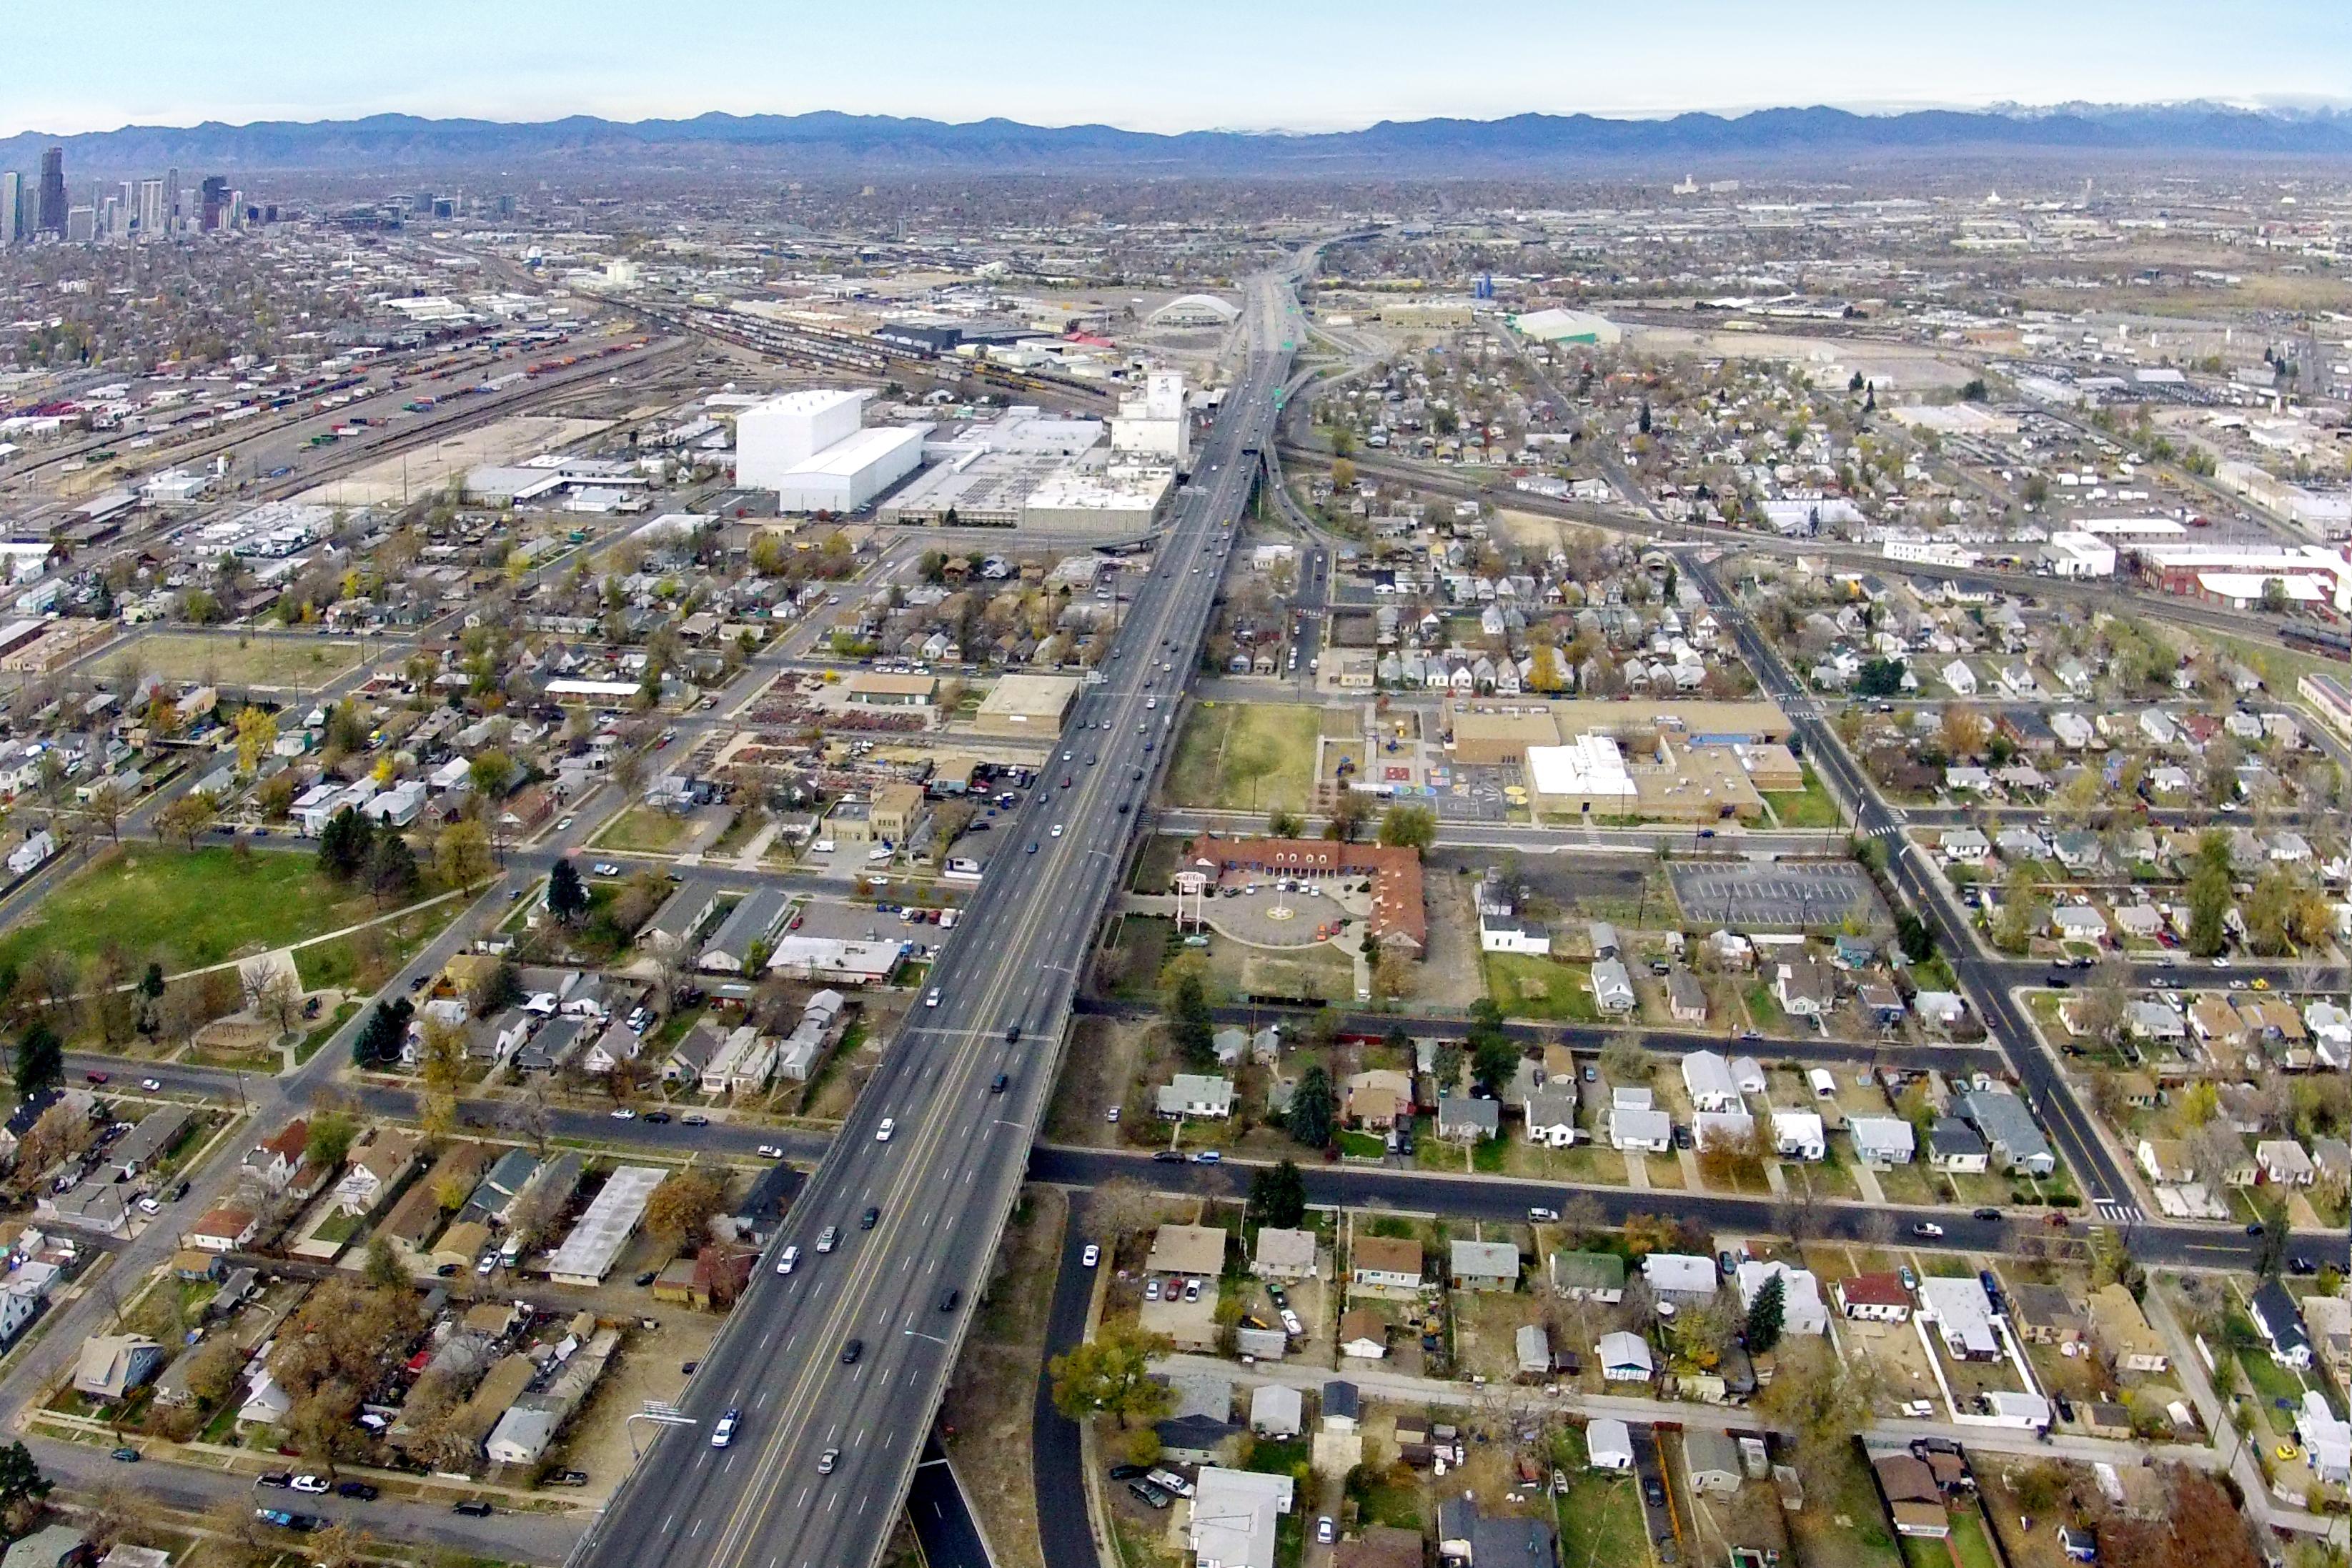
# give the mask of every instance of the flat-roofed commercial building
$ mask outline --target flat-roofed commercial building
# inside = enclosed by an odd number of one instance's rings
[[[1014,673],[1002,677],[982,701],[974,717],[975,731],[984,734],[1011,737],[1034,736],[1049,740],[1058,737],[1080,689],[1079,679],[1070,677]]]

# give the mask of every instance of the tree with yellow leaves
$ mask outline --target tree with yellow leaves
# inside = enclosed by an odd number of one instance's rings
[[[235,731],[239,771],[248,773],[254,773],[274,746],[278,732],[276,716],[259,705],[248,703],[238,710],[235,724]]]

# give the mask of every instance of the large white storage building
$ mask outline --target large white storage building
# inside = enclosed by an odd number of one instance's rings
[[[743,410],[737,423],[737,482],[741,485],[776,490],[780,512],[847,511],[864,505],[920,465],[928,424],[861,427],[862,395],[843,389],[813,389],[782,395]]]

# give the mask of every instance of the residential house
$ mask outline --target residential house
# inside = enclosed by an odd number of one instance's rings
[[[1174,1121],[1189,1118],[1223,1120],[1231,1116],[1234,1099],[1234,1080],[1221,1076],[1177,1074],[1170,1084],[1156,1090],[1156,1112],[1162,1120]]]
[[[1771,1114],[1774,1147],[1781,1158],[1817,1163],[1826,1156],[1826,1135],[1822,1119],[1817,1112],[1799,1110],[1774,1110]]]
[[[2249,1313],[2257,1330],[2268,1345],[2271,1357],[2278,1364],[2297,1370],[2308,1369],[2314,1358],[2310,1333],[2292,1296],[2276,1279],[2264,1281],[2249,1300]]]
[[[1417,1295],[1422,1282],[1423,1265],[1423,1245],[1418,1239],[1360,1235],[1353,1240],[1350,1279],[1360,1289]]]
[[[72,1384],[76,1391],[90,1397],[109,1401],[121,1401],[152,1378],[162,1367],[165,1358],[163,1347],[152,1338],[140,1333],[115,1333],[93,1336],[81,1343]]]
[[[2264,1182],[2289,1186],[2310,1186],[2316,1178],[2316,1168],[2310,1156],[2298,1142],[2290,1138],[2258,1141],[2254,1147],[2254,1160]]]
[[[2111,1283],[2091,1293],[2086,1303],[2095,1338],[2120,1371],[2155,1374],[2168,1371],[2170,1363],[2163,1343],[2130,1291],[2120,1283]]]
[[[1712,1050],[1698,1050],[1682,1058],[1681,1069],[1686,1091],[1694,1110],[1710,1112],[1735,1111],[1743,1106],[1740,1092],[1725,1058]]]
[[[1834,1004],[1836,992],[1833,972],[1814,960],[1801,957],[1792,961],[1783,960],[1775,965],[1772,991],[1782,1010],[1791,1017],[1818,1017],[1825,1015]]]
[[[1724,1432],[1693,1428],[1683,1435],[1687,1482],[1694,1492],[1706,1495],[1729,1496],[1738,1491],[1744,1479],[1737,1442]]]
[[[1303,1426],[1303,1395],[1298,1389],[1276,1384],[1266,1384],[1253,1389],[1251,1395],[1249,1425],[1254,1433],[1277,1440],[1285,1440],[1297,1436]]]
[[[1520,1255],[1516,1244],[1506,1241],[1477,1241],[1455,1239],[1449,1242],[1448,1279],[1453,1289],[1478,1291],[1508,1291],[1517,1289],[1520,1269]]]
[[[1526,1139],[1531,1143],[1554,1148],[1568,1148],[1575,1142],[1578,1092],[1572,1074],[1546,1078],[1528,1093],[1521,1103]]]
[[[1901,1322],[1909,1321],[1913,1308],[1912,1297],[1896,1275],[1887,1271],[1858,1275],[1839,1280],[1832,1288],[1841,1314],[1853,1320]]]
[[[2021,1099],[2015,1094],[1995,1090],[1975,1090],[1960,1098],[1958,1112],[1978,1130],[2001,1170],[2047,1176],[2055,1169],[2055,1155]]]
[[[1857,1116],[1850,1119],[1847,1129],[1858,1160],[1865,1165],[1878,1169],[1912,1163],[1916,1150],[1916,1131],[1909,1121],[1897,1117]]]
[[[1279,1281],[1288,1281],[1315,1277],[1318,1271],[1317,1234],[1309,1230],[1265,1226],[1259,1231],[1250,1271],[1258,1278]]]
[[[1997,1360],[2002,1352],[1992,1324],[1992,1307],[1980,1281],[1972,1276],[1953,1278],[1930,1276],[1921,1279],[1918,1293],[1918,1314],[1933,1323],[1948,1352],[1954,1359],[1983,1361]]]
[[[1933,1169],[1949,1173],[1981,1173],[1989,1170],[1990,1152],[1984,1141],[1970,1125],[1955,1118],[1947,1116],[1935,1119],[1929,1131],[1929,1163]]]
[[[1372,1360],[1385,1358],[1387,1326],[1378,1314],[1368,1308],[1354,1308],[1343,1313],[1338,1326],[1338,1346],[1342,1356],[1359,1359]]]
[[[1649,1346],[1640,1336],[1622,1331],[1602,1334],[1596,1346],[1596,1356],[1605,1383],[1647,1382],[1654,1375],[1654,1362]]]
[[[1696,1306],[1713,1300],[1720,1279],[1714,1258],[1668,1253],[1651,1253],[1643,1258],[1640,1270],[1656,1300],[1682,1306]]]
[[[308,1121],[297,1118],[249,1150],[242,1163],[246,1173],[272,1194],[288,1192],[301,1163],[309,1137]]]
[[[1500,1107],[1497,1101],[1474,1097],[1456,1095],[1440,1100],[1436,1125],[1436,1135],[1444,1141],[1473,1143],[1498,1136],[1500,1130]]]
[[[1290,1475],[1234,1470],[1208,1464],[1199,1469],[1188,1524],[1187,1545],[1193,1553],[1195,1568],[1275,1568],[1279,1516],[1292,1511],[1295,1484]]]
[[[1785,1335],[1820,1336],[1826,1333],[1828,1316],[1817,1277],[1809,1270],[1792,1268],[1779,1260],[1762,1262],[1751,1260],[1740,1263],[1734,1277],[1744,1311],[1751,1307],[1769,1281],[1778,1278],[1782,1289],[1782,1327]]]
[[[2065,1289],[2051,1284],[2026,1282],[2011,1284],[2007,1293],[2009,1312],[2012,1325],[2029,1342],[2062,1347],[2086,1342],[2090,1331],[2090,1317]]]
[[[1603,1015],[1621,1016],[1632,1013],[1636,1005],[1636,998],[1629,972],[1622,961],[1612,958],[1597,960],[1591,966],[1591,982],[1596,1005]]]
[[[1676,1022],[1694,1025],[1704,1024],[1708,1016],[1709,1004],[1706,987],[1692,972],[1679,963],[1669,970],[1666,985],[1670,1016]]]

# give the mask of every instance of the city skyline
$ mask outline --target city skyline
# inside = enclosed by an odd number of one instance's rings
[[[281,0],[242,6],[142,52],[108,47],[132,29],[154,36],[152,13],[126,0],[101,1],[18,19],[11,34],[28,57],[69,63],[12,93],[0,132],[69,135],[135,125],[334,120],[392,112],[446,118],[498,105],[497,119],[525,121],[586,113],[617,121],[831,110],[968,121],[999,116],[1041,125],[1103,123],[1140,131],[1329,131],[1394,120],[1579,112],[1622,117],[1824,104],[1861,110],[2208,100],[2241,104],[2343,103],[2352,73],[2352,14],[2299,0],[2237,16],[2218,35],[2188,0],[2032,8],[2020,0],[1979,0],[1887,24],[1886,9],[1847,0],[1806,0],[1776,13],[1769,33],[1752,33],[1742,9],[1712,0],[1665,0],[1636,15],[1500,0],[1479,12],[1477,27],[1433,26],[1427,12],[1381,0],[1335,16],[1269,14],[1221,0],[1195,5],[1181,24],[1194,46],[1162,48],[1145,34],[1171,24],[1156,16],[1087,37],[1048,13],[974,12],[922,0],[898,6],[899,48],[876,50],[866,17],[744,10],[670,51],[648,51],[635,18],[607,0],[580,0],[554,36],[542,11],[433,0],[329,33]],[[104,58],[105,92],[68,62]],[[729,69],[712,72],[706,44],[724,37]]]

